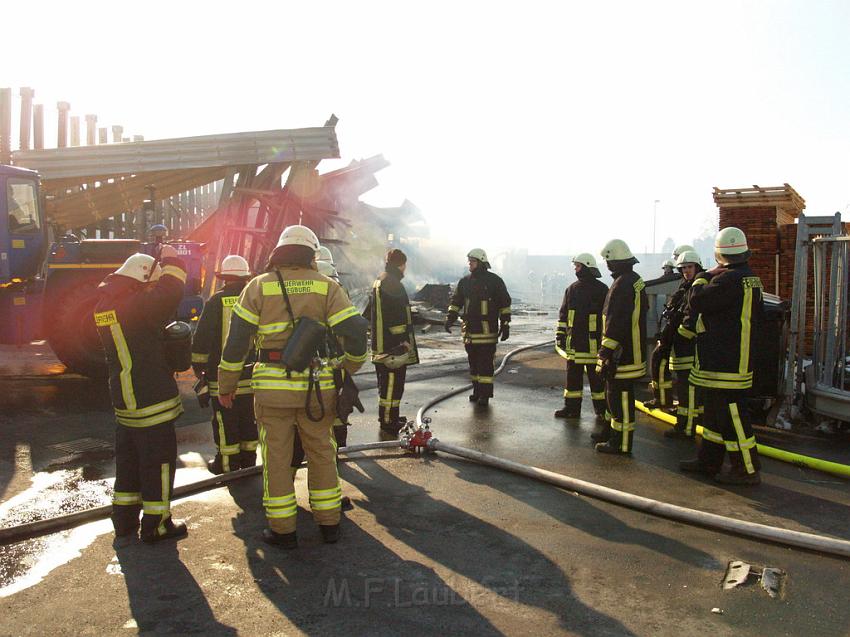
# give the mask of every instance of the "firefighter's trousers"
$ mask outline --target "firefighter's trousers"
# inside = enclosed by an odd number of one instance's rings
[[[479,398],[491,398],[493,395],[494,360],[496,349],[496,344],[485,343],[481,344],[466,344],[465,347],[468,357],[470,372],[470,376],[473,386],[473,395]]]
[[[145,535],[165,534],[165,522],[170,518],[170,504],[175,473],[177,446],[173,420],[149,427],[130,427],[118,424],[116,428],[116,475],[114,485],[112,521],[117,534],[127,534],[139,527],[139,513],[143,512],[140,531]]]
[[[390,369],[381,364],[375,364],[378,387],[379,407],[378,412],[380,426],[394,426],[398,423],[402,396],[404,391],[406,375],[406,366],[402,366],[396,369]]]
[[[729,452],[733,472],[751,474],[760,470],[760,462],[750,418],[745,405],[746,390],[736,390],[704,388],[704,414],[702,443],[700,447],[699,458],[706,467],[713,471],[720,472],[725,452]]]
[[[293,474],[300,466],[304,460],[305,456],[305,451],[298,433],[296,430],[294,440],[294,444],[293,457],[291,462],[291,466],[293,470]],[[340,422],[339,419],[335,419],[332,430],[337,449],[341,447],[345,447],[347,443],[347,435],[348,427]]]
[[[606,399],[604,382],[596,369],[596,362],[590,363],[578,363],[573,360],[566,360],[566,381],[564,393],[564,403],[567,410],[576,413],[580,412],[582,400],[584,380],[584,374],[587,374],[594,411],[598,415],[604,415],[606,407]]]
[[[608,443],[611,447],[615,447],[624,452],[630,452],[632,448],[635,423],[634,388],[634,379],[611,379],[606,381],[605,388],[607,407],[610,418],[611,435]]]
[[[233,402],[233,407],[229,409],[222,408],[217,397],[212,398],[213,415],[212,420],[213,436],[217,450],[216,460],[220,460],[222,469],[226,472],[254,466],[256,462],[256,452],[258,441],[258,435],[254,412],[254,398],[252,394],[237,394]]]
[[[297,505],[291,468],[296,430],[299,434],[307,456],[309,501],[315,521],[321,525],[337,525],[340,519],[341,490],[336,463],[336,444],[333,436],[332,427],[335,417],[335,401],[325,392],[325,417],[317,423],[309,420],[305,408],[272,407],[256,401],[255,410],[260,436],[260,444],[263,461],[263,504],[271,529],[278,533],[290,533],[296,530]]]
[[[703,409],[702,402],[703,388],[689,383],[689,378],[690,369],[672,371],[673,383],[673,389],[678,403],[676,415],[677,419],[676,428],[690,437],[695,435],[697,425],[700,424]]]
[[[668,366],[671,349],[670,346],[658,342],[652,353],[650,362],[651,386],[656,403],[657,408],[668,407],[672,405],[672,383]]]

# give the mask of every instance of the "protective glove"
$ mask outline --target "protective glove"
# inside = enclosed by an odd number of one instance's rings
[[[604,380],[608,380],[613,379],[616,374],[617,368],[617,360],[619,357],[615,355],[614,351],[606,347],[599,348],[597,355],[597,359],[596,370]]]
[[[567,336],[565,332],[561,332],[556,335],[556,347],[565,352],[566,346]]]
[[[506,322],[501,324],[499,332],[500,338],[501,341],[505,341],[509,338],[510,330],[509,323]]]
[[[355,408],[361,413],[365,411],[359,397],[359,391],[350,374],[344,374],[341,386],[338,393],[336,406],[337,410],[337,414],[341,422],[348,423],[348,418]]]
[[[457,313],[453,312],[449,312],[445,321],[444,328],[447,333],[451,333],[451,328],[457,319]]]

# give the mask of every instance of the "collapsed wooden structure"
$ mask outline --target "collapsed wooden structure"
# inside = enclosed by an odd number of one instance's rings
[[[212,272],[225,254],[242,253],[256,270],[263,265],[284,226],[301,222],[315,230],[323,243],[345,243],[350,223],[341,213],[358,207],[360,196],[378,184],[373,174],[389,164],[380,154],[321,175],[317,167],[322,160],[340,158],[335,128],[338,119],[333,115],[320,127],[250,132],[148,141],[141,136],[123,137],[123,126],[113,127],[113,143],[108,143],[105,127],[95,133],[96,115],[85,116],[88,127],[84,145],[80,145],[79,117],[70,117],[70,146],[68,140],[70,107],[65,101],[58,104],[57,148],[44,149],[43,106],[32,104],[32,89],[21,89],[19,150],[11,151],[11,89],[0,89],[0,162],[32,169],[40,174],[47,218],[55,233],[70,231],[83,238],[145,238],[152,224],[165,224],[171,236],[207,243],[207,272]],[[34,148],[30,148],[30,123],[34,129]],[[205,280],[205,294],[210,291],[212,276]]]

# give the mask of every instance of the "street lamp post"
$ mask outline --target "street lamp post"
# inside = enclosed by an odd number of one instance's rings
[[[652,251],[654,255],[656,248],[656,226],[657,206],[660,200],[654,200],[653,217],[653,228],[652,247]]]

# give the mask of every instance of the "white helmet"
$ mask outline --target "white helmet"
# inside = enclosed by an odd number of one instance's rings
[[[215,273],[217,277],[251,278],[251,273],[249,265],[246,259],[239,255],[228,255],[223,259],[219,270]]]
[[[724,264],[735,263],[739,263],[748,260],[749,256],[749,250],[745,233],[737,227],[727,227],[719,231],[715,239],[715,257],[718,263]]]
[[[702,268],[703,265],[700,256],[696,251],[692,250],[686,250],[679,254],[676,263],[676,267],[681,267],[687,264],[695,264]]]
[[[602,248],[600,255],[607,261],[613,261],[630,260],[632,259],[637,262],[627,244],[622,239],[612,239]]]
[[[323,260],[317,260],[316,264],[318,272],[323,275],[335,280],[338,280],[338,273],[333,263]]]
[[[589,253],[582,253],[571,258],[573,263],[579,263],[587,267],[592,268],[597,268],[597,264],[595,259],[593,255]]]
[[[687,244],[683,244],[678,246],[672,251],[672,257],[675,261],[683,252],[690,251],[694,251],[694,247]]]
[[[314,252],[319,249],[319,240],[313,231],[306,226],[298,225],[293,225],[285,228],[281,234],[276,247],[291,245],[299,245],[311,248]]]
[[[332,265],[336,264],[330,249],[323,245],[318,248],[315,257],[317,261],[324,261],[328,262]]]
[[[672,259],[668,259],[663,262],[662,267],[663,268],[673,268],[677,265],[675,263]]]
[[[158,280],[161,273],[161,268],[154,257],[146,254],[137,253],[130,256],[115,272],[115,274],[131,278],[140,282],[145,283]]]
[[[476,259],[481,262],[485,264],[489,264],[488,258],[486,253],[483,249],[479,248],[472,248],[467,255],[467,258]]]

